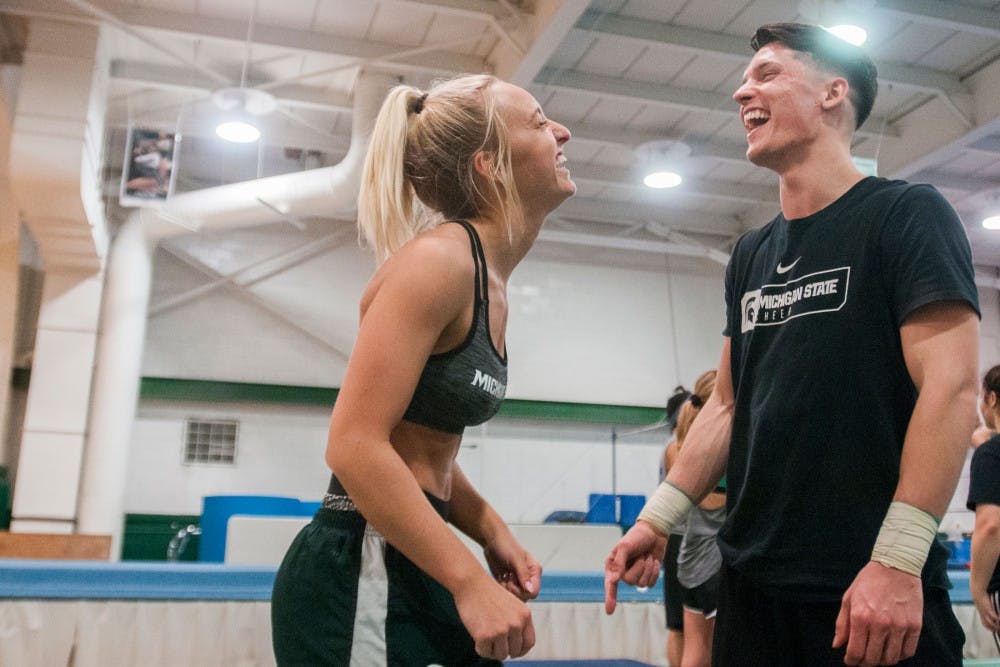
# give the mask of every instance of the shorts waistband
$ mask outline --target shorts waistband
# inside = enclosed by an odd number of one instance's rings
[[[356,506],[353,501],[348,495],[342,494],[326,493],[321,503],[321,510],[326,510],[337,513],[353,514],[360,515]],[[423,493],[438,514],[447,522],[450,514],[450,502],[441,499],[425,491]]]

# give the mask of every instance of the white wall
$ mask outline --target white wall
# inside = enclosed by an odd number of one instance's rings
[[[126,494],[126,513],[200,514],[202,496],[222,494],[280,495],[318,501],[325,492],[330,473],[323,460],[329,411],[325,408],[232,404],[212,405],[159,400],[143,400],[135,423]],[[573,424],[498,418],[486,425],[468,429],[458,461],[472,482],[509,522],[538,522],[555,509],[586,511],[589,492],[608,493],[612,490],[611,459],[611,429],[609,425]],[[235,465],[183,464],[184,421],[190,417],[205,419],[236,419],[240,422]],[[647,494],[655,488],[663,442],[663,431],[621,437],[617,447],[617,492]]]
[[[678,381],[688,381],[717,364],[724,318],[722,266],[701,260],[674,260],[671,269],[613,267],[535,259],[529,256],[511,277],[509,293],[510,313],[506,340],[510,358],[508,398],[627,405],[661,406]],[[243,290],[225,286],[181,306],[150,316],[142,374],[152,376],[335,387],[340,385],[357,328],[357,303],[373,268],[371,260],[351,239],[336,249]],[[212,278],[160,249],[155,260],[152,308],[166,299],[206,283]],[[263,258],[306,240],[281,227],[240,231]],[[224,247],[195,258],[216,275],[230,273],[241,266]]]

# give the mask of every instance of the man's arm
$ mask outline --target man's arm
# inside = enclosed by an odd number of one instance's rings
[[[976,507],[976,518],[972,539],[970,585],[970,591],[983,625],[992,632],[1000,632],[1000,617],[990,601],[987,591],[990,580],[1000,557],[1000,506],[991,504],[979,503]]]
[[[730,355],[730,339],[726,337],[717,371],[715,389],[694,420],[675,463],[667,474],[667,481],[685,493],[695,504],[714,489],[725,472],[728,459],[734,408],[734,399]]]
[[[662,564],[666,544],[665,535],[689,512],[691,507],[713,489],[725,473],[732,429],[734,397],[730,359],[730,340],[727,336],[719,363],[714,391],[695,419],[678,456],[667,477],[646,504],[635,524],[612,550],[605,563],[605,595],[606,613],[612,613],[616,607],[618,581],[623,580],[631,585],[650,586],[655,582]]]
[[[872,562],[863,568],[844,596],[833,646],[847,644],[845,662],[850,665],[893,664],[914,654],[922,622],[923,598],[919,573],[936,530],[936,523],[943,515],[954,492],[972,432],[977,422],[978,317],[965,302],[950,301],[931,303],[911,313],[899,330],[907,369],[919,394],[905,437],[898,482],[892,507],[877,541]]]

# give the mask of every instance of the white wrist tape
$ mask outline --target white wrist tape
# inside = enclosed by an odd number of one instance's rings
[[[664,480],[646,503],[639,515],[638,519],[646,521],[665,534],[681,522],[687,515],[693,506],[692,500],[682,491]]]
[[[871,560],[882,564],[920,577],[931,545],[935,539],[939,522],[934,516],[914,506],[894,500],[890,505],[873,548]]]

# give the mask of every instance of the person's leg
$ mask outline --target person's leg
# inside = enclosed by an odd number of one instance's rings
[[[677,562],[682,536],[672,534],[668,540],[663,569],[663,588],[667,635],[666,657],[669,667],[680,667],[684,648],[683,619],[683,611],[682,600],[683,588],[677,578]]]
[[[681,667],[709,667],[711,663],[713,634],[715,622],[714,618],[707,618],[701,610],[695,610],[684,607],[685,639]]]
[[[684,632],[673,630],[667,630],[667,639],[666,654],[667,662],[669,667],[680,667],[684,649]]]
[[[364,522],[359,515],[334,514],[324,508],[296,537],[285,556],[276,576],[271,601],[272,641],[276,662],[280,667],[332,664],[348,664],[350,659],[361,561],[361,536],[364,530]]]

